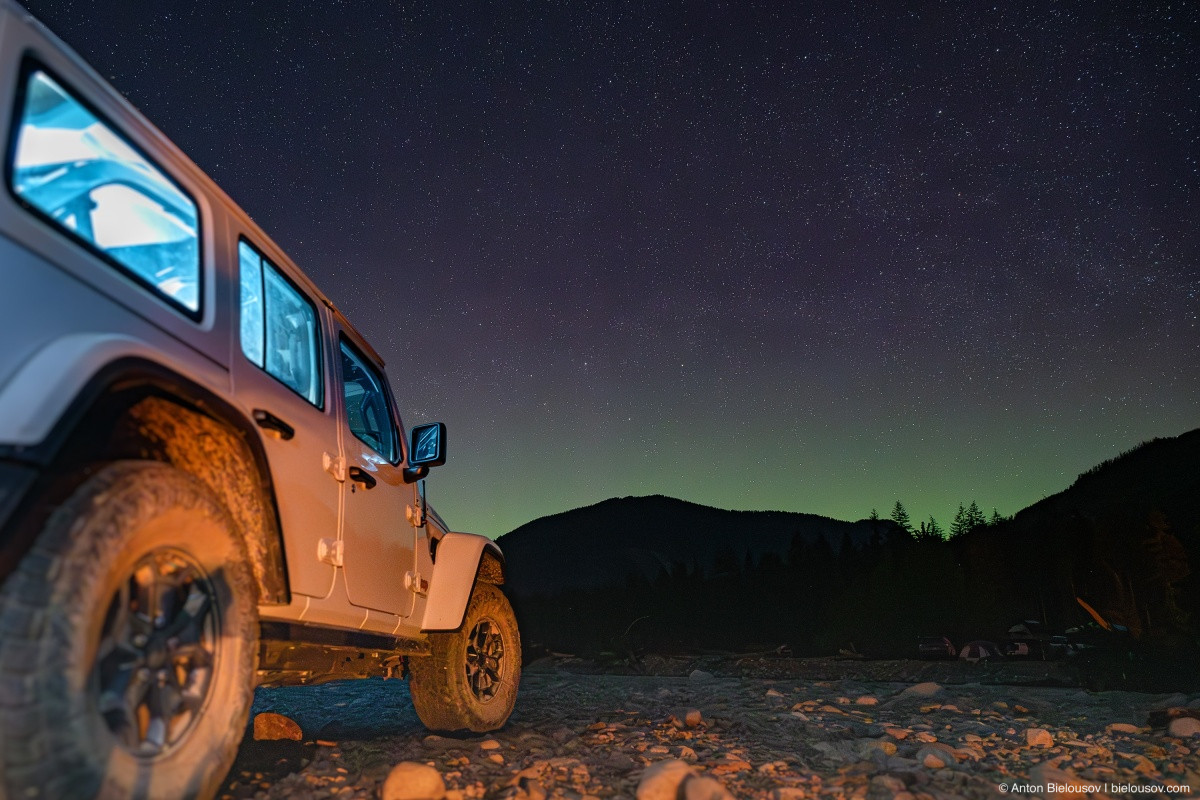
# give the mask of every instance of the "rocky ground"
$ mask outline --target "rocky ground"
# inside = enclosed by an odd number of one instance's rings
[[[712,659],[704,663],[644,660],[614,675],[614,668],[562,657],[535,662],[526,669],[516,710],[505,729],[489,735],[454,738],[427,734],[413,713],[404,681],[369,680],[300,688],[259,689],[254,710],[288,718],[260,717],[260,726],[273,719],[301,740],[255,741],[249,733],[224,791],[227,798],[415,798],[439,796],[443,786],[448,800],[636,797],[640,800],[679,798],[885,798],[897,800],[989,797],[1040,792],[1044,796],[1200,796],[1200,695],[1097,692],[1053,684],[1070,680],[1058,666],[1028,664],[998,672],[986,666],[908,662],[853,663],[783,659]]]

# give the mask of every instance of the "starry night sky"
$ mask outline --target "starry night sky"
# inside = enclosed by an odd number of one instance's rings
[[[796,510],[855,520],[902,499],[914,521],[933,515],[946,528],[960,501],[1009,514],[1069,485],[1078,473],[1143,441],[1200,427],[1200,5],[1193,3],[930,3],[880,10],[864,3],[664,3],[122,2],[27,1],[27,6],[107,77],[256,219],[383,353],[407,424],[439,419],[449,424],[450,462],[431,476],[429,498],[454,527],[496,536],[539,516],[621,495],[661,493],[723,508]]]

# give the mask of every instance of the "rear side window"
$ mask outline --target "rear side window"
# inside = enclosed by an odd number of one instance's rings
[[[26,206],[130,276],[194,318],[199,318],[201,272],[197,205],[189,195],[113,127],[97,115],[45,71],[34,68],[25,72],[7,173],[11,191]]]
[[[245,240],[239,242],[240,288],[241,311],[240,336],[242,351],[248,359],[317,407],[322,407],[322,390],[319,327],[315,308],[306,296],[284,277],[280,271]]]

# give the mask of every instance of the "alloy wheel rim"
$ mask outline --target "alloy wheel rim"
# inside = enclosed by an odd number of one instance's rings
[[[505,655],[503,637],[499,627],[493,620],[485,618],[476,623],[467,638],[466,653],[466,675],[468,684],[475,699],[485,703],[493,699],[500,687]]]
[[[92,673],[97,710],[120,745],[136,757],[160,756],[182,740],[199,716],[211,689],[219,627],[215,590],[206,573],[191,557],[177,550],[162,547],[140,557],[118,587],[109,604]]]

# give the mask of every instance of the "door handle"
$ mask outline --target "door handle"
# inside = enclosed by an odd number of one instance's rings
[[[356,483],[361,483],[365,489],[371,489],[376,485],[377,481],[369,472],[357,466],[351,466],[348,471],[349,478]]]
[[[295,434],[294,428],[276,416],[265,410],[261,409],[253,409],[253,417],[256,423],[262,428],[283,440],[289,440],[293,438]]]

